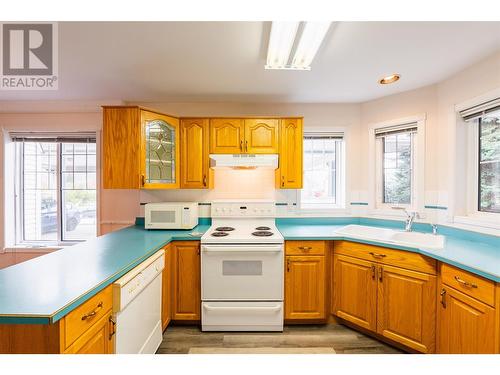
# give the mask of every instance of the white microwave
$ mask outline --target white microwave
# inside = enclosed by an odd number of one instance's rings
[[[193,229],[198,223],[198,203],[194,202],[164,202],[162,203],[149,203],[145,205],[145,229]]]

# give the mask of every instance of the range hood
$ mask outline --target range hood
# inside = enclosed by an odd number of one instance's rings
[[[278,169],[278,154],[210,154],[210,167],[214,169],[228,168],[237,169],[253,169],[257,168],[262,169]]]

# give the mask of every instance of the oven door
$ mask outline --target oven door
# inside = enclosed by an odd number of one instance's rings
[[[201,264],[201,288],[203,301],[243,301],[260,300],[279,301],[283,299],[283,274],[284,270],[283,245],[257,245],[229,244],[227,245],[202,245]]]

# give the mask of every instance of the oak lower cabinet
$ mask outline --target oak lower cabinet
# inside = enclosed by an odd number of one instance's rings
[[[162,327],[164,331],[170,322],[172,318],[172,298],[173,294],[172,281],[173,277],[172,273],[173,269],[173,249],[171,244],[169,244],[164,248],[165,254],[165,267],[162,274]]]
[[[326,246],[324,241],[287,241],[285,248],[285,320],[298,322],[317,321],[321,321],[326,319],[327,266]],[[319,255],[307,255],[310,253]]]
[[[200,320],[201,297],[200,258],[200,241],[177,241],[172,243],[173,257],[173,303],[172,320],[185,321],[196,321]]]
[[[112,318],[112,284],[86,301],[55,323],[47,324],[0,324],[0,353],[5,354],[108,354],[114,353],[114,342],[116,325]]]
[[[500,284],[494,282],[445,264],[441,264],[441,283],[439,289],[438,304],[438,352],[445,354],[487,354],[500,353]]]
[[[377,322],[377,333],[392,340],[423,353],[435,353],[436,291],[436,276],[391,266],[379,265],[378,270]]]
[[[430,268],[428,260],[417,254],[412,255],[407,254],[410,269],[404,269],[400,251],[375,246],[358,244],[360,248],[359,257],[374,256],[374,260],[362,259],[347,254],[356,254],[351,244],[339,243],[338,252],[336,246],[333,264],[333,306],[332,313],[342,319],[417,351],[424,353],[435,353],[436,303],[435,299],[437,282],[435,275],[427,272],[435,272],[435,268]],[[398,267],[387,265],[387,260],[397,256],[398,262]]]
[[[376,266],[374,263],[352,257],[335,254],[333,262],[333,307],[332,312],[337,316],[368,330],[375,331],[376,327],[377,282],[376,275]]]
[[[72,344],[69,348],[65,350],[64,354],[113,354],[113,342],[110,338],[111,334],[109,321],[110,317],[104,316]]]

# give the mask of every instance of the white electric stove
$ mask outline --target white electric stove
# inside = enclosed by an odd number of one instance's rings
[[[202,303],[202,331],[283,331],[283,282],[284,262],[283,237],[274,224],[275,203],[270,201],[248,200],[246,201],[217,201],[212,203],[212,225],[201,239],[201,281]]]

